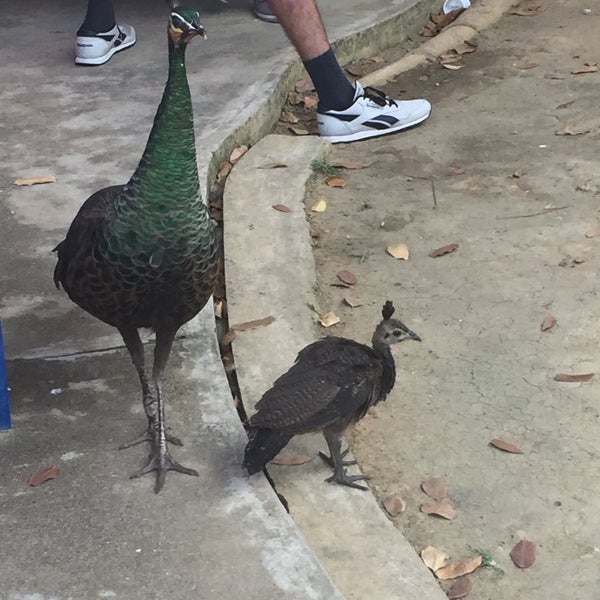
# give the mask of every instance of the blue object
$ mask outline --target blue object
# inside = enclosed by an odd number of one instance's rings
[[[2,324],[0,319],[0,430],[11,428],[11,422],[9,400],[9,392],[4,351],[4,347],[2,333]]]

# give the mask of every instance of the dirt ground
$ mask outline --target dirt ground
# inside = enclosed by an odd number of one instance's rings
[[[491,553],[499,568],[480,568],[472,576],[471,599],[598,599],[600,592],[600,348],[600,300],[597,295],[600,266],[600,188],[598,95],[600,72],[572,73],[600,61],[600,8],[585,0],[548,1],[545,12],[531,16],[508,15],[477,39],[478,50],[464,56],[458,71],[436,65],[411,73],[385,88],[392,98],[429,97],[434,107],[429,121],[406,133],[334,148],[333,159],[370,163],[367,169],[338,171],[347,182],[343,190],[329,187],[320,173],[307,201],[319,275],[320,312],[333,310],[342,320],[326,332],[368,342],[385,299],[394,300],[400,317],[424,338],[421,344],[410,342],[396,348],[397,384],[389,398],[374,409],[350,434],[352,448],[380,501],[397,491],[407,500],[407,510],[392,519],[418,551],[428,544],[444,548],[455,559],[471,555],[473,547]],[[427,475],[442,477],[457,515],[452,521],[425,515],[418,508],[427,498],[418,486]],[[528,570],[514,567],[508,553],[522,537],[535,542],[537,559]],[[386,253],[387,245],[406,243],[411,258],[399,261]],[[496,437],[517,445],[524,454],[505,453],[488,445]],[[589,382],[558,382],[555,374],[596,373]],[[348,268],[358,278],[355,286],[341,288],[336,273]],[[452,243],[460,245],[454,253],[430,258],[431,250]],[[325,213],[311,212],[310,207],[320,197],[328,201]],[[360,297],[364,305],[352,309],[343,303],[344,296]],[[542,321],[551,314],[557,325],[542,332]],[[562,130],[584,134],[557,135]]]

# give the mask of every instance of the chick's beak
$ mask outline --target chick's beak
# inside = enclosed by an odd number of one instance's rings
[[[414,332],[410,330],[408,330],[407,333],[410,339],[421,342],[422,340],[420,336]]]

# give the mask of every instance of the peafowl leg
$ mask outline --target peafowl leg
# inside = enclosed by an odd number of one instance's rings
[[[130,329],[119,329],[130,355],[137,372],[143,392],[143,405],[148,421],[148,426],[145,432],[136,438],[119,446],[120,450],[125,449],[144,442],[152,442],[154,434],[154,421],[156,417],[156,402],[152,394],[145,370],[145,360],[144,349],[137,329],[134,328]],[[179,446],[183,445],[180,439],[174,436],[167,434],[167,440],[171,443]]]
[[[331,467],[334,468],[335,465],[332,457],[322,452],[319,452],[319,455],[326,464]],[[342,466],[352,466],[357,464],[357,460],[352,460],[348,461],[342,460]],[[342,459],[349,453],[349,448],[345,450],[340,455]]]
[[[157,471],[155,487],[155,494],[161,490],[165,481],[167,471],[174,470],[189,475],[198,476],[198,471],[183,466],[172,458],[168,450],[168,442],[165,425],[164,400],[163,393],[164,373],[175,334],[177,328],[156,328],[156,343],[154,355],[153,378],[156,389],[156,413],[153,423],[153,430],[152,449],[147,464],[138,472],[131,477],[139,477],[153,471]]]
[[[343,458],[349,451],[341,452],[342,441],[340,433],[333,433],[326,430],[323,432],[330,452],[330,458],[320,453],[323,459],[334,468],[334,474],[325,481],[332,482],[362,490],[367,490],[367,487],[360,485],[355,482],[359,481],[368,480],[370,477],[363,475],[348,475],[344,467],[348,464],[355,464],[355,460],[348,463],[344,462]]]

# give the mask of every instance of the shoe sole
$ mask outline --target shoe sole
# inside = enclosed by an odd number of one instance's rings
[[[75,63],[79,65],[98,66],[106,63],[116,53],[131,47],[136,44],[137,38],[129,42],[124,43],[118,46],[114,46],[108,53],[100,57],[94,58],[89,58],[75,57]]]
[[[333,144],[340,143],[348,143],[376,137],[384,136],[411,128],[423,122],[430,116],[431,111],[417,120],[384,130],[376,129],[359,131],[354,133],[341,136],[320,136],[324,139]]]

